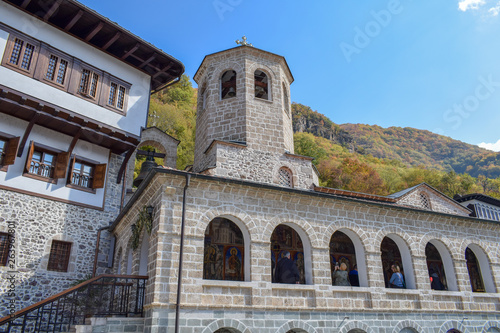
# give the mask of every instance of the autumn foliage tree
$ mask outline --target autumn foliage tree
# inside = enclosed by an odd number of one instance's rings
[[[338,188],[351,191],[375,194],[384,191],[384,183],[375,169],[355,158],[347,158],[342,160],[340,164],[333,160],[324,160],[318,164],[318,170],[327,187]]]

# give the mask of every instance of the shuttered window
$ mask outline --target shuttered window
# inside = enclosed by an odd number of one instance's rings
[[[25,169],[25,174],[41,180],[55,180],[61,178],[65,178],[69,160],[69,154],[66,152],[56,152],[46,147],[31,142]]]
[[[2,138],[0,136],[0,171],[6,171],[8,165],[14,164],[17,153],[20,137]]]
[[[68,179],[68,184],[80,188],[95,189],[104,187],[105,183],[106,164],[98,164],[89,162],[79,159],[74,156],[71,161],[71,165],[69,174]]]

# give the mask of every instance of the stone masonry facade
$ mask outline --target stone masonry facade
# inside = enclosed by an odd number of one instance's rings
[[[191,174],[190,183],[186,191],[185,237],[181,297],[181,332],[212,333],[223,327],[229,332],[315,332],[445,332],[452,328],[465,332],[497,332],[500,327],[500,298],[498,292],[500,277],[500,225],[494,222],[472,218],[426,211],[302,190],[288,189],[269,185]],[[187,172],[158,169],[150,184],[129,203],[113,231],[117,237],[117,248],[122,257],[114,260],[126,264],[125,254],[130,246],[130,227],[142,206],[153,205],[155,209],[153,229],[148,242],[148,281],[146,300],[145,332],[168,332],[174,325],[183,195]],[[203,280],[204,233],[210,222],[216,217],[225,217],[235,223],[243,233],[245,241],[245,282]],[[278,225],[289,225],[299,234],[303,242],[307,276],[305,285],[284,285],[271,283],[270,237]],[[329,256],[329,241],[335,231],[342,231],[361,245],[356,250],[357,265],[365,267],[366,285],[359,287],[332,287]],[[410,254],[404,267],[409,289],[386,289],[382,270],[380,245],[385,236],[400,240],[400,250]],[[430,242],[442,244],[452,263],[457,290],[437,291],[430,288],[424,247]],[[488,265],[482,270],[484,282],[490,281],[491,286],[483,293],[472,292],[464,253],[467,247],[476,248]],[[137,273],[141,254],[134,250],[133,273]]]
[[[289,89],[289,85],[293,82],[293,78],[283,57],[261,50],[250,47],[244,46],[213,54],[206,57],[194,77],[199,86],[198,93],[198,100],[194,171],[199,172],[216,165],[212,155],[207,155],[207,151],[214,140],[237,142],[246,145],[252,152],[264,151],[270,154],[281,155],[287,152],[293,154],[293,134],[291,114],[285,107],[285,103],[290,104],[289,93],[284,94],[283,89]],[[236,74],[236,96],[228,99],[221,99],[220,95],[221,77],[227,70],[234,70]],[[254,92],[254,74],[257,69],[267,74],[269,95],[268,99],[256,98]],[[256,169],[261,166],[258,159],[253,164]]]
[[[210,159],[215,161],[214,168],[209,171],[208,174],[231,178],[279,185],[279,169],[284,167],[291,171],[292,177],[292,188],[310,189],[313,184],[318,184],[318,175],[312,167],[312,159],[305,157],[289,154],[274,154],[263,151],[257,151],[242,145],[232,144],[228,144],[224,142],[217,142],[205,153]],[[267,168],[258,167],[263,165]]]
[[[110,222],[117,216],[120,209],[120,205],[122,184],[117,184],[116,177],[123,157],[111,154],[109,161],[104,206],[104,210],[85,207],[7,190],[0,190],[0,232],[8,232],[9,228],[14,227],[15,251],[15,267],[14,274],[9,266],[0,267],[1,280],[0,289],[2,294],[9,290],[10,281],[6,278],[13,275],[15,280],[16,311],[26,307],[64,290],[79,281],[87,280],[92,274],[95,254],[97,234],[100,228],[109,226]],[[58,272],[46,270],[52,240],[68,241],[72,243],[68,272]],[[96,275],[109,273],[108,265],[112,234],[103,230],[100,240]],[[0,316],[8,315],[7,302],[1,302],[0,307]]]

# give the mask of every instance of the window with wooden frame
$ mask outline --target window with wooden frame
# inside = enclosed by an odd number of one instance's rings
[[[51,148],[39,144],[35,144],[35,142],[31,142],[25,167],[25,171],[24,175],[41,180],[53,182],[55,183],[58,178],[65,178],[69,159],[69,153],[65,152],[57,151]]]
[[[24,36],[22,38],[20,35],[11,33],[9,37],[3,59],[1,64],[17,71],[27,75],[32,76],[34,72],[39,50],[39,43],[32,39]]]
[[[255,97],[267,100],[269,100],[268,85],[268,78],[266,74],[262,71],[260,70],[256,70],[254,74],[254,85]]]
[[[103,92],[99,104],[108,108],[114,111],[118,111],[121,113],[125,113],[127,106],[129,91],[131,84],[127,83],[112,76],[104,72],[103,85]]]
[[[67,272],[68,268],[71,251],[72,243],[68,242],[60,241],[53,240],[51,246],[47,268],[47,270],[61,272]]]
[[[233,70],[229,70],[225,72],[224,73],[221,78],[221,100],[227,99],[229,98],[236,97],[236,72]]]
[[[73,61],[71,57],[42,43],[39,58],[35,75],[35,78],[39,80],[64,90],[68,89]]]
[[[20,137],[11,137],[9,138],[0,134],[0,171],[7,171],[7,166],[14,164],[15,160],[17,154]]]
[[[74,156],[71,161],[70,167],[70,171],[68,177],[68,186],[78,188],[76,189],[88,190],[92,191],[99,188],[103,188],[105,184],[105,178],[107,165],[95,163],[81,159],[77,158]]]
[[[95,99],[96,99],[98,91],[98,86],[100,78],[99,74],[89,69],[82,69],[82,70],[78,92],[82,95]]]
[[[69,87],[68,91],[94,103],[98,103],[101,92],[103,77],[103,72],[86,64],[85,64],[75,58],[74,60],[71,77],[72,78]]]
[[[1,232],[0,233],[0,266],[7,266],[10,251],[11,235],[7,233]]]

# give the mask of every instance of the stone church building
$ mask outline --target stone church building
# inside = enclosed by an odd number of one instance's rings
[[[184,71],[181,63],[73,0],[57,1],[46,11],[28,0],[1,0],[0,46],[3,56],[0,71],[0,141],[3,153],[0,174],[0,235],[2,255],[0,294],[17,308],[1,304],[0,332],[45,327],[48,332],[62,329],[54,323],[67,312],[66,303],[79,310],[88,306],[72,297],[85,287],[85,298],[97,297],[106,302],[125,288],[138,288],[121,306],[135,306],[135,311],[100,313],[101,305],[91,304],[95,311],[76,326],[77,332],[290,333],[445,333],[500,332],[500,224],[496,221],[470,216],[471,210],[425,183],[385,197],[319,186],[318,175],[310,157],[294,154],[290,89],[294,79],[284,57],[246,44],[205,56],[193,79],[199,84],[194,165],[188,170],[175,170],[177,141],[155,128],[144,129],[149,94],[176,80]],[[137,188],[132,190],[133,160],[143,145],[153,146],[163,154],[164,164],[145,174]],[[288,251],[300,274],[296,284],[277,283],[273,274],[277,264]],[[333,285],[335,268],[340,263],[358,276],[348,286]],[[396,265],[404,278],[404,288],[393,288],[390,282]],[[60,82],[62,60],[73,67],[67,86]],[[33,37],[23,23],[39,19],[40,31]],[[31,72],[20,60],[39,61]],[[66,291],[74,281],[87,279],[89,274],[97,276]],[[15,265],[10,268],[8,260],[14,252]],[[9,283],[9,274],[15,274],[15,284]],[[13,253],[10,243],[20,244]],[[37,323],[24,324],[35,317]]]
[[[150,172],[111,227],[116,239],[115,273],[135,272],[149,276],[145,302],[145,321],[136,327],[147,332],[169,332],[179,326],[182,332],[216,333],[285,332],[500,332],[500,300],[498,292],[500,277],[500,226],[497,222],[469,217],[470,210],[425,183],[385,197],[321,187],[311,158],[294,154],[289,88],[294,79],[284,57],[246,45],[205,56],[194,78],[199,87],[198,96],[195,162],[190,172],[158,167]],[[300,272],[300,284],[282,284],[273,282],[273,268],[284,251],[289,251]],[[140,244],[135,251],[131,248],[132,228],[141,209],[148,206],[154,207],[154,217],[150,233],[142,231]],[[332,286],[332,273],[336,263],[345,263],[350,271],[357,265],[359,286]],[[406,289],[390,288],[391,265],[402,266]],[[432,290],[430,278],[432,273],[442,282],[442,290]]]

